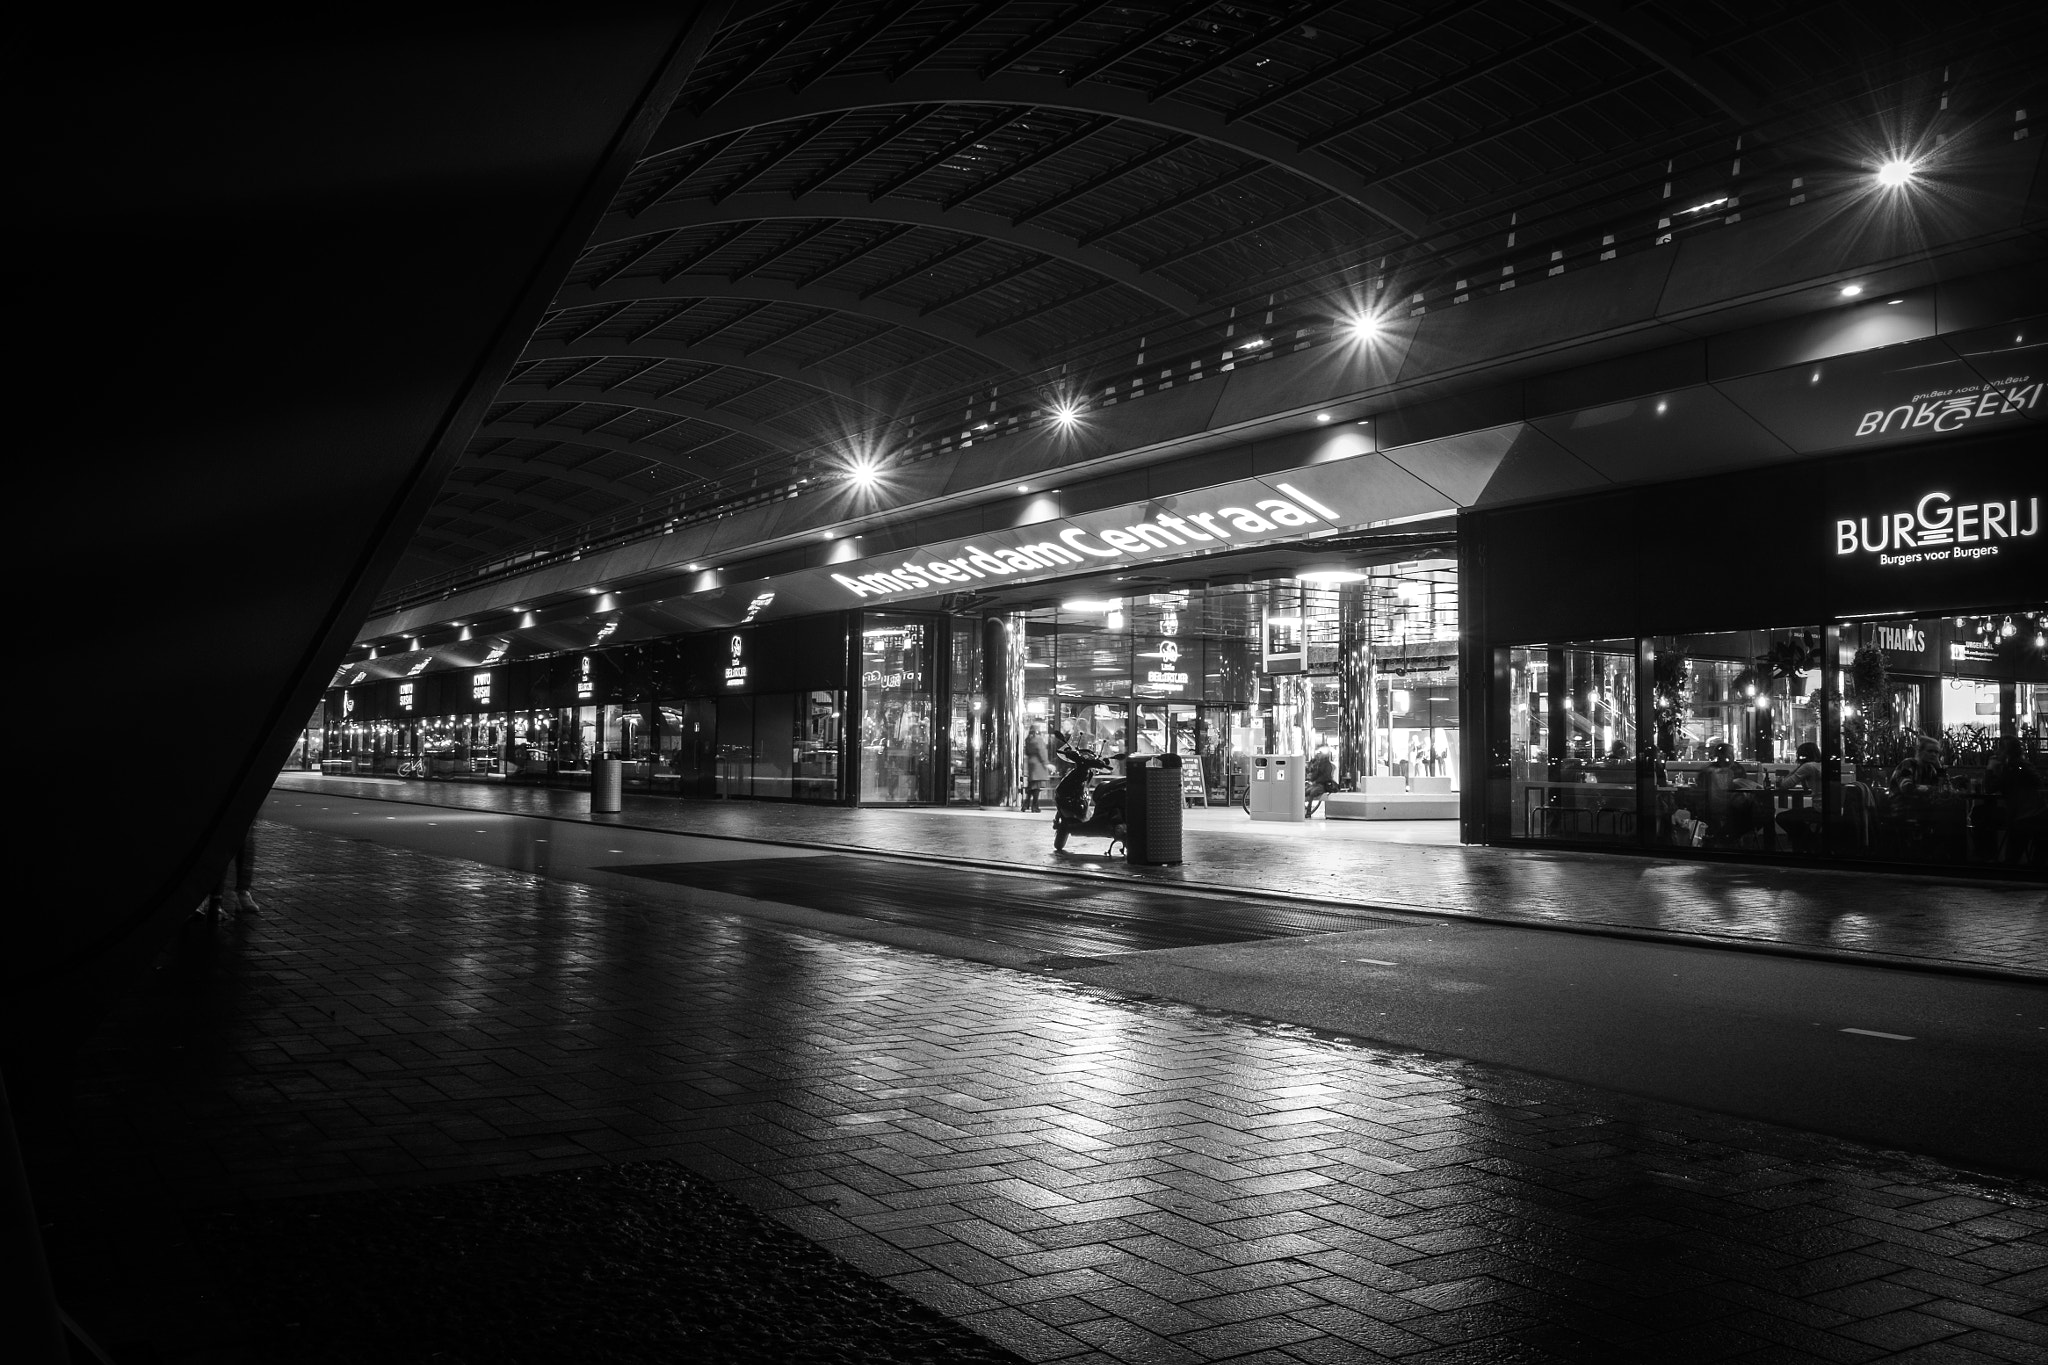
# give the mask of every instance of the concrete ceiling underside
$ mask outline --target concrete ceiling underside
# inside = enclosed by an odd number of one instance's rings
[[[787,0],[734,4],[556,296],[391,582],[398,588],[628,521],[739,511],[842,476],[852,462],[912,462],[991,419],[998,425],[1166,371],[1214,374],[1226,355],[1324,333],[1366,308],[1393,316],[1600,263],[1855,190],[1881,158],[1901,151],[1940,160],[2010,136],[2044,51],[2036,6],[1977,5],[1970,16],[1905,7],[1443,0],[1400,7],[1349,0],[1239,0],[1233,4]]]

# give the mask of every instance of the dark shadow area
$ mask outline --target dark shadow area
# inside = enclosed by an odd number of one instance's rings
[[[469,1182],[257,1202],[229,1211],[175,1218],[157,1230],[169,1262],[139,1275],[115,1237],[57,1245],[57,1271],[75,1307],[118,1363],[205,1361],[211,1365],[520,1362],[901,1362],[905,1365],[1005,1365],[1018,1359],[841,1260],[670,1162],[640,1162]]]

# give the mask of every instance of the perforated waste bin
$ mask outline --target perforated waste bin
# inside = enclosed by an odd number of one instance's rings
[[[1300,755],[1253,755],[1251,761],[1249,799],[1249,813],[1254,820],[1299,822],[1305,819],[1305,774],[1307,759]]]
[[[612,758],[593,759],[591,775],[591,813],[618,813],[622,811],[624,761]]]
[[[1182,862],[1183,809],[1181,759],[1179,755],[1152,755],[1130,758],[1125,765],[1128,782],[1126,817],[1128,828],[1125,842],[1127,862],[1149,865],[1174,865]]]

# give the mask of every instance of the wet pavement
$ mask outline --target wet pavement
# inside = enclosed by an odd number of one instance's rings
[[[116,1020],[81,1057],[70,1112],[29,1132],[29,1155],[66,1302],[93,1305],[94,1259],[68,1250],[111,1242],[107,1220],[144,1205],[220,1211],[262,1196],[305,1198],[644,1160],[678,1162],[846,1261],[1030,1361],[1665,1361],[2020,1361],[2048,1350],[2048,1187],[1479,1064],[1385,1050],[1326,1033],[1117,994],[1098,986],[789,928],[704,903],[692,914],[614,890],[264,822],[258,912],[223,924],[180,1011]]]
[[[623,814],[592,817],[584,792],[526,786],[330,777],[287,772],[278,788],[532,815],[814,848],[850,849],[1321,901],[1334,907],[1405,910],[1535,925],[1605,930],[2048,976],[2048,888],[2036,883],[1983,882],[1879,872],[1706,863],[1580,852],[1444,845],[1435,831],[1378,837],[1345,824],[1255,825],[1232,811],[1194,812],[1179,868],[1133,868],[1089,842],[1084,856],[1057,856],[1050,848],[1050,817],[970,809],[848,808],[627,796]]]

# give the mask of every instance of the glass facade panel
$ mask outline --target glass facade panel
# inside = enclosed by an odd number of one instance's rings
[[[693,698],[663,708],[667,718],[663,738],[663,763],[676,779],[678,794],[700,798],[717,794],[717,726],[718,700],[709,698]]]
[[[759,797],[787,799],[795,795],[797,696],[789,693],[768,693],[752,697],[754,715],[752,794]]]
[[[797,693],[795,711],[795,767],[792,793],[797,799],[830,802],[839,799],[839,789],[842,724],[842,694],[834,689]]]
[[[931,803],[936,797],[932,747],[937,623],[935,618],[880,612],[863,615],[861,649],[861,744],[860,799],[865,802],[895,804]]]
[[[1638,842],[1636,642],[1624,639],[1513,647],[1496,652],[1495,678],[1505,675],[1506,772],[1495,777],[1506,789],[1489,793],[1489,807],[1506,818],[1515,837],[1597,843]]]
[[[720,698],[717,704],[717,792],[722,797],[746,797],[754,795],[755,739],[755,698],[741,695]]]
[[[2048,860],[2048,833],[2044,833],[2043,706],[2048,696],[2048,606],[2031,610],[1845,622],[1835,630],[1835,693],[1843,759],[1827,812],[1834,851],[1847,857],[1913,863],[2039,866]]]
[[[984,713],[982,624],[978,618],[953,618],[950,628],[947,747],[945,801],[957,804],[981,804],[980,761],[988,739],[982,732]]]

